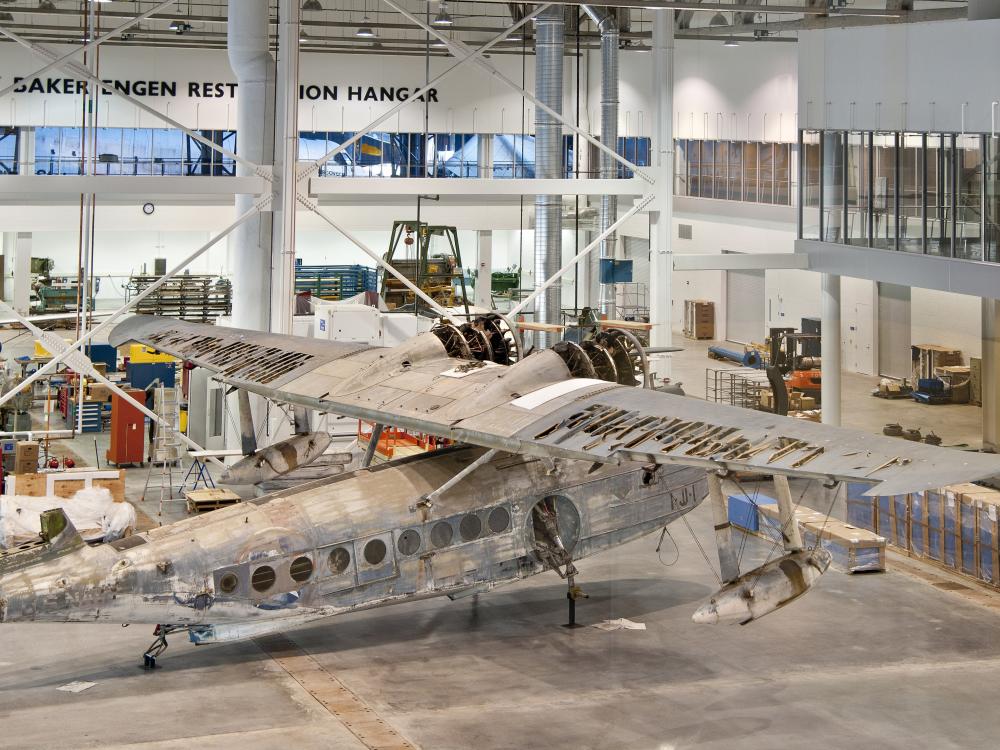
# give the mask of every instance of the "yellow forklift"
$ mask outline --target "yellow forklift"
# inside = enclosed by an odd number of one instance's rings
[[[444,307],[463,305],[468,315],[468,301],[464,269],[462,263],[457,230],[455,226],[431,225],[425,222],[398,220],[393,223],[388,250],[384,257],[385,261],[432,299]],[[419,305],[416,295],[394,276],[383,269],[380,290],[386,305],[391,309],[416,311]]]

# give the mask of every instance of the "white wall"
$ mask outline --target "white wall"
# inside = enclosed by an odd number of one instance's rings
[[[803,128],[892,129],[921,131],[990,132],[993,103],[1000,100],[1000,79],[995,75],[1000,65],[1000,20],[974,21],[955,21],[799,32],[799,110]]]
[[[785,141],[797,142],[797,53],[794,44],[744,44],[728,49],[719,42],[678,41],[675,76],[675,138]]]
[[[982,337],[981,298],[927,289],[913,288],[911,292],[911,344],[935,344],[961,349],[967,364],[969,357],[981,357]]]

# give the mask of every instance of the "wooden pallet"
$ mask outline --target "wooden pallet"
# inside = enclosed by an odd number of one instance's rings
[[[188,514],[208,512],[242,502],[240,496],[228,489],[198,489],[184,492]]]

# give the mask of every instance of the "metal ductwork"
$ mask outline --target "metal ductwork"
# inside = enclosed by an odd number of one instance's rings
[[[535,94],[539,100],[554,111],[561,114],[563,97],[563,69],[565,22],[565,13],[562,6],[554,5],[537,16],[535,40],[536,64]],[[537,195],[535,201],[535,284],[537,288],[558,271],[561,265],[562,195]],[[563,142],[561,123],[536,106],[535,111],[535,178],[556,179],[564,178]],[[542,323],[559,324],[561,309],[561,285],[556,282],[537,297],[534,304],[535,320]],[[537,348],[547,348],[557,341],[558,337],[549,333],[539,333],[535,339]]]
[[[617,148],[619,103],[619,30],[614,15],[606,9],[585,5],[581,8],[598,27],[601,35],[601,142],[613,150]],[[603,232],[617,220],[617,197],[606,195],[601,197],[598,225],[598,231]],[[617,177],[618,164],[610,155],[602,151],[600,155],[600,178],[611,179]],[[610,316],[614,311],[613,291],[607,284],[600,284],[600,312]],[[616,258],[617,237],[613,232],[601,244],[599,250],[600,258]]]
[[[240,0],[239,5],[230,0],[227,33],[228,59],[238,82],[237,113],[237,134],[239,154],[256,164],[273,165],[274,149],[274,101],[275,93],[274,60],[269,49],[269,0]],[[229,244],[230,266],[233,274],[233,326],[266,331],[269,327],[271,284],[271,212],[264,212],[234,229]],[[254,206],[257,197],[252,195],[235,195],[236,214],[240,215]],[[252,174],[247,166],[236,163],[237,175]]]

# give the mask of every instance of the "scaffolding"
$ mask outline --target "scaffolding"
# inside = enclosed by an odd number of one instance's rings
[[[761,394],[772,390],[765,371],[749,368],[706,368],[706,400],[738,407],[761,410]]]

